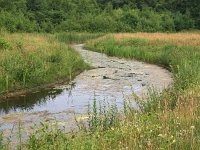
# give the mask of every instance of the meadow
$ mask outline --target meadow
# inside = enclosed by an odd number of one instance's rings
[[[140,111],[133,110],[130,103],[124,100],[124,110],[118,110],[115,103],[108,105],[106,101],[99,109],[94,98],[94,104],[88,108],[88,120],[77,120],[77,124],[80,131],[66,134],[56,126],[50,126],[44,123],[42,128],[35,131],[35,134],[31,135],[26,144],[19,143],[19,149],[75,149],[100,149],[146,149],[194,149],[199,149],[200,143],[200,102],[200,53],[200,33],[175,33],[171,34],[157,33],[148,33],[110,34],[94,40],[88,40],[85,48],[112,56],[130,59],[135,59],[142,61],[159,65],[169,70],[173,73],[174,85],[169,89],[167,89],[161,94],[154,90],[149,90],[149,95],[147,99],[138,99],[140,106]],[[1,147],[7,149],[10,144]],[[87,121],[87,126],[85,126],[85,121]]]

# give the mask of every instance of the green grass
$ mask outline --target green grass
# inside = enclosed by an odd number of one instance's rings
[[[82,33],[71,32],[67,33],[58,33],[54,35],[53,36],[53,41],[55,37],[58,41],[70,44],[77,43],[75,44],[79,43],[81,44],[91,39],[93,39],[97,38],[101,36],[103,36],[103,34],[99,33],[92,33],[94,34],[88,33]]]
[[[54,34],[56,35],[48,34],[25,34],[21,33],[15,34],[1,33],[0,36],[0,94],[4,94],[10,92],[14,92],[23,89],[30,88],[54,82],[61,80],[70,80],[76,75],[82,71],[90,67],[84,63],[82,59],[77,52],[73,51],[67,44],[75,42],[82,42],[94,37],[100,36],[100,34],[83,34],[72,33]]]
[[[105,53],[110,56],[125,57],[123,58],[134,59],[132,58],[142,61],[159,65],[167,68],[173,73],[174,77],[174,87],[178,89],[186,89],[192,86],[198,85],[200,82],[200,47],[188,46],[177,46],[176,44],[172,43],[153,44],[148,40],[143,38],[139,38],[125,39],[120,41],[111,36],[106,36],[108,37],[101,38],[95,42],[91,42],[86,45],[86,48],[99,52]]]
[[[89,42],[86,46],[87,48],[98,52],[102,52],[112,56],[122,57],[130,59],[134,59],[160,65],[170,70],[173,74],[174,84],[172,88],[163,92],[161,96],[153,92],[147,102],[141,103],[143,112],[138,119],[135,119],[129,123],[137,122],[143,120],[138,126],[141,130],[141,134],[143,137],[139,140],[132,136],[137,145],[142,145],[144,150],[148,144],[154,149],[158,149],[162,148],[167,149],[197,149],[200,142],[199,130],[200,124],[199,115],[200,102],[199,104],[200,78],[200,46],[191,46],[177,45],[173,43],[162,41],[164,42],[154,44],[153,42],[146,38],[127,38],[119,40],[111,36],[108,36],[92,42]],[[129,131],[128,133],[135,134],[132,132],[128,128],[135,130],[134,127],[120,127],[124,130]],[[131,144],[131,135],[127,135],[128,137],[127,143]],[[161,129],[154,129],[157,125]],[[134,149],[139,149],[139,147],[134,147]],[[131,117],[134,118],[135,114]],[[148,133],[148,136],[144,135]],[[172,138],[174,142],[171,142]]]
[[[91,41],[86,45],[87,48],[113,56],[122,57],[130,59],[137,59],[143,61],[160,65],[165,67],[173,73],[174,85],[171,89],[165,90],[160,96],[156,91],[152,90],[149,91],[149,97],[144,101],[138,100],[141,109],[139,112],[132,109],[131,104],[124,101],[124,107],[122,110],[118,110],[115,104],[108,104],[106,103],[99,106],[95,100],[92,106],[88,108],[88,117],[86,127],[79,122],[80,131],[77,133],[74,132],[67,134],[54,125],[54,127],[46,125],[32,134],[27,142],[23,147],[25,149],[53,149],[75,149],[79,150],[124,149],[164,149],[182,149],[186,150],[195,149],[199,149],[200,143],[200,102],[199,104],[200,96],[200,46],[192,46],[176,45],[176,43],[163,42],[154,44],[148,38],[131,38],[119,40],[111,36],[107,36],[97,40]]]

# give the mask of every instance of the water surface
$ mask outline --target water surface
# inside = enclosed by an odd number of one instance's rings
[[[131,96],[134,93],[140,96],[145,95],[149,86],[152,86],[161,91],[165,88],[171,85],[172,81],[171,74],[166,70],[160,67],[133,60],[120,59],[115,57],[109,57],[103,54],[85,50],[83,49],[83,45],[75,45],[74,49],[80,53],[84,60],[95,68],[84,72],[79,75],[72,81],[55,87],[50,89],[45,89],[38,91],[0,101],[0,129],[5,130],[8,135],[8,129],[10,129],[17,125],[19,121],[23,125],[27,128],[42,121],[48,121],[57,120],[68,126],[73,126],[74,118],[75,115],[86,115],[88,108],[88,104],[92,105],[94,98],[95,98],[98,104],[104,102],[105,100],[111,103],[116,103],[119,108],[123,106],[123,100],[131,99],[133,106],[137,110],[137,104]]]

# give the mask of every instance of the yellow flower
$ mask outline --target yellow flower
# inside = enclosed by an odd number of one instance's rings
[[[176,142],[175,138],[172,142],[172,144]]]

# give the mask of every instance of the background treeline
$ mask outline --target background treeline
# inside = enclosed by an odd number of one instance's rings
[[[0,30],[14,32],[51,32],[68,31],[91,32],[129,32],[140,31],[153,32],[157,31],[166,32],[171,32],[192,29],[200,29],[200,5],[199,0],[124,0],[0,0]]]

